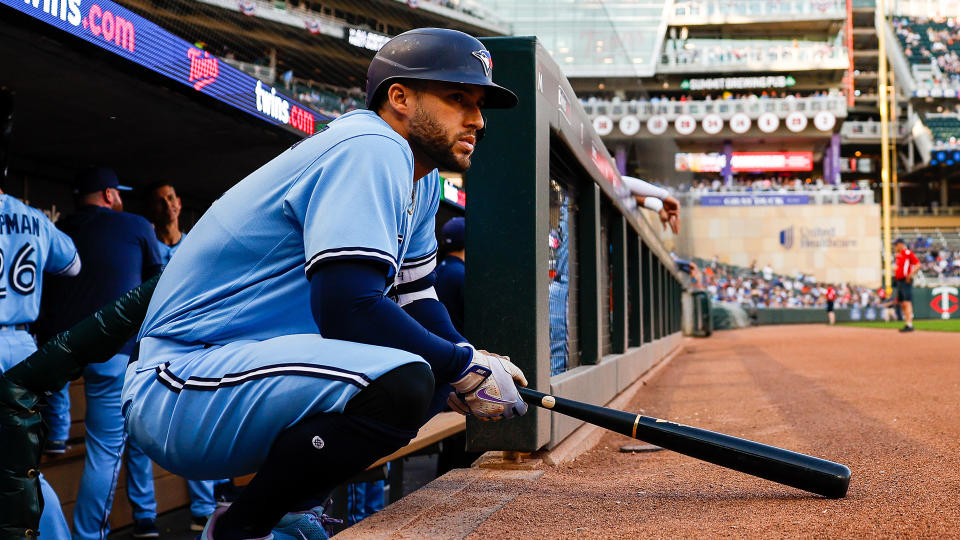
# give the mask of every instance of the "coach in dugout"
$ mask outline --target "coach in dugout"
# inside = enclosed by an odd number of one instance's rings
[[[220,197],[194,226],[161,276],[140,331],[138,357],[127,369],[122,405],[130,435],[161,467],[190,478],[211,479],[257,473],[232,506],[215,511],[201,536],[205,540],[327,538],[319,505],[335,487],[410,441],[445,401],[457,411],[491,421],[521,415],[527,410],[515,386],[527,384],[523,373],[505,357],[473,348],[454,328],[434,289],[436,260],[435,219],[442,187],[437,168],[465,172],[485,125],[482,109],[515,107],[517,96],[492,82],[492,57],[479,40],[458,31],[425,27],[395,36],[376,53],[368,70],[367,108],[346,113],[249,175]]]
[[[899,331],[904,332],[913,332],[912,282],[913,277],[920,267],[919,259],[906,245],[904,239],[898,238],[895,242],[895,281],[896,301],[900,304],[905,322],[905,326]]]
[[[121,185],[114,171],[108,168],[89,168],[77,174],[75,189],[79,207],[76,212],[58,221],[58,227],[74,241],[84,266],[75,278],[51,278],[45,285],[40,319],[37,326],[38,337],[44,341],[67,329],[159,272],[161,267],[156,240],[150,223],[143,217],[124,212],[121,192],[130,189]],[[86,457],[74,511],[73,538],[77,540],[105,538],[109,528],[108,520],[125,440],[120,404],[123,377],[133,345],[132,341],[107,362],[88,364],[83,373],[86,405],[84,422]],[[67,407],[53,418],[65,418],[69,426],[69,401],[65,395],[61,402]],[[138,523],[138,529],[148,528],[149,537],[158,535],[151,519],[149,524]],[[150,468],[149,460],[141,465]],[[145,517],[135,513],[136,520]]]

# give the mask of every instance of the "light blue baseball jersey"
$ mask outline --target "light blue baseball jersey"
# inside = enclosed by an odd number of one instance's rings
[[[164,243],[158,240],[157,244],[160,256],[160,261],[162,265],[167,265],[175,252],[178,250],[186,236],[186,233],[181,233],[181,238],[179,242],[171,246]]]
[[[301,141],[242,180],[218,199],[196,224],[162,274],[138,337],[170,338],[182,343],[224,344],[240,340],[263,340],[278,336],[318,332],[310,307],[310,286],[307,276],[316,264],[344,258],[380,261],[390,268],[384,291],[397,284],[415,281],[430,272],[436,263],[435,217],[442,185],[437,170],[413,182],[413,156],[408,143],[374,112],[359,110],[344,114],[316,135]]]
[[[15,198],[5,194],[0,194],[0,300],[0,324],[10,325],[34,322],[39,314],[43,273],[63,274],[68,272],[78,264],[77,250],[69,236],[62,232],[39,210],[28,206]]]

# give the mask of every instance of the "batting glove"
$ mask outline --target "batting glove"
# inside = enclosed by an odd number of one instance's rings
[[[512,363],[508,357],[497,355],[481,350],[474,350],[472,359],[458,379],[451,384],[456,392],[450,394],[447,401],[452,409],[463,414],[472,414],[485,421],[502,419],[523,415],[527,410],[527,405],[518,394],[516,385],[527,386],[527,381],[521,370]]]

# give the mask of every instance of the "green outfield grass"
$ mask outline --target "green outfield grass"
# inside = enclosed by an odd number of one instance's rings
[[[919,331],[960,332],[960,319],[936,319],[934,320],[914,320],[914,328]],[[871,328],[888,329],[901,329],[905,324],[901,321],[887,322],[867,321],[839,323],[845,325]]]

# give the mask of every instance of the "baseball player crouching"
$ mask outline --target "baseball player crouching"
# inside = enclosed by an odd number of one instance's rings
[[[436,169],[466,171],[483,126],[482,108],[511,108],[518,100],[512,92],[493,83],[491,55],[477,39],[450,29],[418,29],[398,35],[380,49],[368,69],[367,109],[349,112],[271,161],[231,188],[202,216],[162,274],[141,329],[137,359],[128,368],[124,392],[124,411],[130,435],[160,466],[188,477],[213,479],[258,473],[232,506],[215,511],[202,534],[204,540],[326,538],[316,506],[336,486],[409,442],[428,418],[448,404],[457,411],[493,421],[526,413],[515,384],[527,384],[522,372],[505,357],[474,349],[457,333],[433,289],[436,262],[435,217],[442,186]]]

